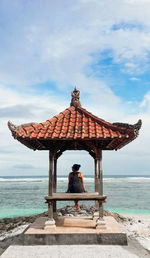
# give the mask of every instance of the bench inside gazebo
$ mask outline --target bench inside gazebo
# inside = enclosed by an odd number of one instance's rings
[[[12,133],[13,137],[29,148],[36,150],[49,150],[49,178],[48,195],[44,198],[48,204],[48,214],[49,220],[46,226],[49,228],[55,228],[55,224],[54,215],[57,211],[57,201],[80,200],[95,200],[99,211],[99,214],[96,227],[103,225],[103,204],[107,197],[103,193],[102,157],[102,150],[117,150],[123,147],[132,141],[138,136],[139,130],[141,127],[141,119],[136,124],[132,125],[123,123],[110,123],[92,114],[82,107],[80,101],[80,92],[75,88],[73,92],[71,92],[72,99],[69,107],[62,112],[47,121],[40,123],[35,123],[23,124],[19,126],[16,126],[9,121],[8,126]],[[57,159],[67,150],[85,150],[93,157],[95,166],[95,193],[57,193]]]

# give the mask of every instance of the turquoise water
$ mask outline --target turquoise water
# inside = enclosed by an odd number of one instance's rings
[[[47,204],[45,204],[44,196],[48,194],[48,177],[41,176],[31,177],[33,176],[23,177],[8,177],[0,176],[0,218],[30,215],[40,213],[47,210]],[[135,176],[108,176],[104,178],[104,194],[107,195],[107,201],[105,205],[104,204],[104,209],[121,213],[127,214],[150,214],[150,201],[150,176],[143,176],[139,177]],[[57,192],[66,192],[68,180],[66,176],[58,177],[57,188]],[[87,178],[85,175],[84,179],[86,188],[88,192],[94,192],[94,178],[89,176]],[[58,202],[57,208],[63,207],[68,204],[73,205],[73,202]],[[85,202],[93,205],[95,202]]]

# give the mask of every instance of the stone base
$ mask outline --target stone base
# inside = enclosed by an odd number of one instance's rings
[[[99,217],[99,212],[94,212],[93,217],[93,219],[98,219]]]
[[[106,223],[104,219],[105,218],[99,218],[99,212],[95,212],[92,218],[95,222],[96,220],[96,229],[101,229],[102,230],[106,229]]]
[[[54,219],[50,219],[45,222],[44,230],[55,229],[56,228],[55,221]]]
[[[24,245],[127,245],[127,237],[125,233],[123,234],[97,234],[96,232],[93,234],[88,233],[82,234],[84,233],[78,234],[74,234],[70,233],[66,234],[46,234],[24,235],[23,244]]]
[[[105,217],[106,228],[100,229],[102,228],[96,228],[96,220],[92,220],[92,217],[62,217],[56,220],[56,228],[49,228],[45,229],[45,222],[47,222],[47,218],[45,217],[38,218],[23,234],[23,245],[79,245],[84,244],[88,245],[92,244],[111,245],[127,245],[127,238],[126,234],[122,228],[113,217],[107,216],[109,217]],[[101,227],[104,226],[104,222],[100,221]],[[51,221],[50,226],[55,226]],[[49,223],[47,226],[49,227]]]
[[[101,229],[102,230],[106,229],[106,223],[104,219],[97,219],[96,224],[96,229]]]

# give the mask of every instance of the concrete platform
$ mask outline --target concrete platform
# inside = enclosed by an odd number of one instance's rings
[[[135,248],[131,248],[130,246],[117,246],[111,245],[107,246],[105,245],[101,246],[97,245],[81,245],[80,247],[77,245],[72,246],[64,245],[59,246],[57,245],[50,246],[48,245],[42,246],[38,245],[40,246],[11,246],[2,254],[1,258],[101,258],[99,257],[106,258],[134,258],[145,257],[149,258],[146,255],[142,256],[138,255],[140,254],[139,250]]]
[[[47,219],[46,217],[41,217],[36,220],[24,233],[23,240],[23,245],[64,245],[88,244],[121,245],[127,245],[127,237],[125,232],[121,226],[117,222],[114,218],[110,216],[106,216],[104,219],[106,223],[106,229],[95,229],[96,221],[89,217],[59,217],[56,221],[56,229],[50,229],[44,230],[44,226]]]

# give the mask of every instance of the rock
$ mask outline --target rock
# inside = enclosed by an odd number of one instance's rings
[[[83,215],[88,215],[86,211],[84,210],[79,210],[78,214]]]
[[[66,210],[66,212],[70,212],[68,213],[73,212],[74,212],[74,208],[70,207],[69,209],[69,206]]]
[[[93,206],[90,206],[86,204],[81,204],[80,207],[80,209],[87,210],[85,211],[90,211],[92,207]]]
[[[104,216],[113,216],[116,220],[118,222],[127,222],[128,220],[129,219],[125,217],[117,213],[116,213],[109,211],[104,211]]]
[[[73,214],[66,214],[66,216],[74,217],[73,216]]]
[[[40,214],[29,216],[20,217],[10,218],[5,218],[0,220],[0,234],[3,234],[1,233],[7,232],[21,225],[29,224],[34,222],[36,218],[40,217],[41,216],[47,216],[47,212],[45,212]]]

